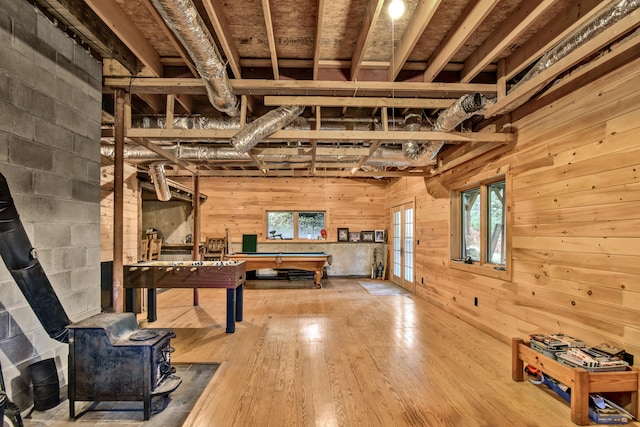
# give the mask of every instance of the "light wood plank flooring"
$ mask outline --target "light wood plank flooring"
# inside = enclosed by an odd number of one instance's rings
[[[192,290],[173,289],[158,295],[158,319],[148,327],[172,327],[178,336],[171,343],[176,348],[171,360],[178,363],[221,362],[221,366],[184,424],[190,427],[237,426],[572,426],[569,406],[528,382],[516,383],[511,380],[511,347],[487,335],[422,299],[411,296],[372,296],[353,279],[331,278],[323,289],[285,289],[245,290],[244,321],[237,324],[235,334],[225,334],[225,289],[200,289],[200,307],[192,307]]]

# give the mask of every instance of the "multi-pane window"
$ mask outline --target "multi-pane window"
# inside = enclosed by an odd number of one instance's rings
[[[506,181],[503,179],[498,181],[490,181],[457,192],[453,209],[457,218],[455,222],[452,258],[457,259],[471,259],[472,263],[487,264],[497,269],[504,269],[507,263],[506,214]]]
[[[277,239],[290,240],[305,239],[316,240],[321,238],[321,230],[325,228],[325,212],[321,211],[267,211],[267,239]]]
[[[505,234],[506,230],[505,201],[505,181],[500,181],[487,185],[487,223],[488,225],[486,242],[487,246],[486,252],[487,256],[487,262],[504,265],[506,262],[506,243]]]

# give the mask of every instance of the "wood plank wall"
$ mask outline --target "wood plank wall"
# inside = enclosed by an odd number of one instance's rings
[[[326,219],[327,241],[337,241],[337,228],[346,227],[353,231],[373,230],[387,227],[388,220],[385,208],[385,184],[375,179],[359,180],[320,178],[217,178],[207,177],[201,179],[201,192],[209,197],[201,206],[201,238],[208,236],[224,236],[227,227],[230,231],[232,242],[241,242],[243,234],[257,234],[259,242],[266,240],[266,210],[326,210]],[[178,181],[190,187],[193,183],[189,180]]]
[[[140,197],[141,191],[137,179],[136,168],[125,163],[124,174],[125,189],[124,194],[124,224],[123,259],[125,263],[135,262],[138,260],[139,242],[141,238],[139,209],[141,201]],[[113,166],[101,166],[101,200],[100,204],[101,226],[100,240],[101,262],[113,261],[113,194],[114,170]]]
[[[584,339],[589,344],[594,345],[604,341],[621,346],[640,359],[640,84],[640,59],[513,123],[519,141],[496,159],[489,154],[479,161],[464,165],[426,182],[416,178],[401,179],[388,186],[389,201],[416,196],[417,239],[422,242],[416,249],[416,293],[479,328],[507,342],[510,338],[540,331],[561,332]],[[489,176],[500,168],[510,168],[512,175],[512,226],[511,235],[513,274],[510,282],[448,268],[450,237],[449,231],[450,210],[448,197],[435,198],[429,195],[425,188],[449,187],[455,182],[472,182],[480,176]],[[475,296],[480,304],[474,306]]]

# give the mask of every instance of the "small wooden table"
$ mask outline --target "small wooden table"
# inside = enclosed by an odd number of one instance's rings
[[[590,372],[582,368],[573,368],[562,364],[530,348],[527,342],[519,338],[512,338],[512,380],[517,381],[524,381],[524,363],[531,365],[571,388],[571,421],[578,425],[586,425],[590,423],[588,412],[589,406],[589,394],[607,392],[631,392],[631,414],[637,418],[640,405],[639,394],[640,388],[639,371],[632,368],[626,371],[612,372]]]
[[[246,266],[246,271],[271,268],[294,269],[314,272],[314,277],[316,288],[321,288],[321,280],[325,264],[331,265],[333,257],[325,252],[241,252],[228,255],[227,258],[233,260],[244,261]]]

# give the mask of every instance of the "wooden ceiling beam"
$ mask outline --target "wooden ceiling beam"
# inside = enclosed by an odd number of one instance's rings
[[[190,56],[180,41],[176,37],[172,30],[168,26],[155,7],[152,5],[150,0],[142,0],[142,1],[153,18],[170,42],[178,52],[183,61],[185,66],[190,70],[194,77],[198,77],[199,74]]]
[[[455,54],[464,44],[491,11],[498,4],[500,0],[479,0],[472,3],[465,11],[458,21],[454,24],[453,28],[429,59],[429,63],[424,74],[424,82],[433,82],[438,75]]]
[[[274,79],[277,80],[281,77],[279,75],[278,60],[273,25],[270,7],[269,0],[262,0],[262,5],[263,13],[267,35],[268,43],[270,54],[271,65],[273,72]]]
[[[640,25],[640,9],[637,9],[607,28],[607,31],[603,31],[584,42],[562,58],[522,84],[514,88],[502,99],[498,99],[496,103],[486,109],[485,117],[489,117],[511,111],[522,105],[530,99],[557,76],[579,63],[583,59],[598,51],[612,42],[615,38],[626,34]]]
[[[47,0],[46,3],[38,1],[39,6],[72,30],[77,31],[79,37],[84,40],[102,56],[116,59],[120,64],[126,68],[128,72],[135,75],[138,71],[138,64],[136,56],[128,46],[121,40],[117,36],[83,0]]]
[[[538,99],[543,99],[553,94],[563,90],[570,91],[576,90],[580,87],[585,85],[585,82],[594,80],[595,78],[620,67],[632,60],[640,56],[640,32],[636,32],[613,46],[607,52],[563,77],[541,95]],[[573,85],[573,89],[566,87]]]
[[[278,96],[268,95],[264,97],[264,106],[271,106],[294,105],[332,107],[384,107],[407,108],[419,108],[440,109],[447,108],[457,100],[455,98],[433,99],[411,98],[386,98],[364,97],[333,97],[311,96]]]
[[[115,0],[85,0],[86,4],[96,13],[127,46],[136,56],[144,66],[150,69],[155,76],[160,77],[164,76],[164,69],[159,57],[158,53],[145,36],[139,29]]]
[[[356,80],[363,61],[365,53],[373,36],[374,31],[384,3],[384,0],[369,0],[362,26],[360,30],[350,65],[350,80]]]
[[[233,74],[236,79],[240,79],[242,78],[240,66],[240,55],[235,45],[230,39],[232,33],[231,32],[222,9],[221,2],[213,0],[203,0],[202,2],[213,27],[219,42],[222,48]]]
[[[194,175],[198,173],[197,168],[192,164],[186,161],[179,159],[174,155],[151,141],[145,138],[131,138],[131,140],[140,145],[150,150],[163,157],[169,161],[180,166]]]
[[[392,131],[367,131],[345,130],[309,130],[291,129],[277,131],[265,139],[269,141],[307,141],[313,139],[320,141],[350,141],[371,140],[394,141],[414,140],[421,141],[446,141],[451,144],[470,142],[474,141],[491,142],[499,145],[513,142],[516,134],[508,133],[462,132],[404,131],[400,132]],[[237,129],[218,130],[196,129],[165,129],[131,128],[126,130],[126,136],[132,138],[163,139],[198,140],[202,141],[213,140],[227,140],[237,133]]]
[[[318,64],[320,60],[321,40],[322,36],[323,24],[323,17],[325,4],[325,0],[318,0],[317,13],[317,19],[314,50],[313,59],[313,79],[316,80],[318,79]]]
[[[452,97],[456,98],[471,92],[480,92],[489,97],[495,96],[497,88],[495,84],[463,83],[402,82],[360,81],[356,82],[348,81],[279,80],[275,81],[263,79],[232,79],[231,84],[236,95],[304,95],[359,96],[404,97],[418,97],[435,98],[441,96]],[[110,91],[116,88],[128,89],[132,93],[151,93],[166,94],[171,93],[206,94],[202,80],[193,78],[143,78],[131,80],[130,78],[104,78],[103,90]]]
[[[163,96],[158,94],[138,94],[137,96],[143,101],[152,109],[154,113],[163,113],[165,110],[165,100]]]
[[[437,167],[433,168],[431,172],[434,175],[439,175],[455,167],[475,158],[488,152],[496,148],[496,146],[494,145],[483,143],[473,143],[469,145],[470,149],[463,154],[457,156],[445,162],[439,162]]]
[[[487,40],[472,53],[466,61],[459,80],[464,83],[468,83],[491,63],[502,52],[506,49],[533,23],[544,13],[560,0],[529,0],[521,3],[515,11],[505,20],[504,24],[500,26],[491,34]]]
[[[532,37],[508,57],[506,59],[506,77],[509,81],[518,73],[535,61],[545,52],[567,35],[596,14],[601,9],[602,5],[609,3],[608,1],[598,0],[582,0],[578,2],[570,2],[569,8],[564,11],[554,19],[545,27],[536,32],[536,36]]]
[[[409,176],[418,177],[432,176],[430,172],[427,168],[421,169],[413,169],[409,171],[358,171],[354,174],[349,170],[326,170],[319,166],[314,175],[316,177],[373,178],[377,178],[381,177],[386,178],[405,177]],[[312,175],[308,169],[290,169],[288,170],[268,170],[265,175],[261,170],[199,170],[200,177],[266,177],[311,177]],[[170,176],[191,176],[190,174],[178,170],[174,171],[165,171],[165,175]]]
[[[416,7],[406,28],[393,54],[393,58],[387,72],[389,81],[394,81],[403,67],[409,56],[440,6],[443,0],[420,0]]]
[[[313,60],[301,59],[279,58],[278,65],[280,69],[303,69],[313,67]],[[342,70],[352,68],[353,60],[320,59],[318,62],[318,69],[338,69]],[[271,59],[261,58],[241,58],[240,65],[247,68],[267,68],[271,67]],[[382,61],[362,60],[359,70],[384,70],[390,67],[392,61]],[[405,61],[402,70],[409,71],[424,71],[427,65],[426,61]],[[460,63],[450,63],[445,64],[443,71],[451,71],[458,72],[462,70],[465,64]],[[494,64],[490,64],[485,67],[484,71],[495,71],[496,67]],[[167,63],[171,62],[170,57],[163,60]]]

